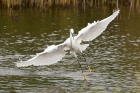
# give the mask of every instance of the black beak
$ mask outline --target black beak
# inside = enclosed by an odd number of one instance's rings
[[[74,34],[70,31],[71,34],[74,41]]]
[[[73,41],[74,39],[74,34],[72,33]]]

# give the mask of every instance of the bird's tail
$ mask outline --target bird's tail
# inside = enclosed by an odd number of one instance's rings
[[[88,44],[85,44],[81,45],[81,51],[83,51],[90,45]]]

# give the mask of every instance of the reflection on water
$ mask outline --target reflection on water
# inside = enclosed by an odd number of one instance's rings
[[[119,15],[108,27],[105,32],[96,39],[90,43],[90,45],[84,53],[88,62],[94,70],[93,74],[89,74],[85,64],[81,58],[80,58],[82,66],[87,76],[88,82],[84,83],[82,74],[78,65],[75,58],[68,53],[64,59],[57,63],[53,65],[49,66],[33,67],[19,68],[15,67],[14,63],[19,61],[19,57],[22,60],[26,60],[32,57],[37,53],[41,52],[49,45],[62,43],[65,39],[69,37],[69,29],[72,28],[74,29],[76,33],[82,28],[86,26],[88,22],[92,22],[95,20],[100,20],[110,15],[113,9],[111,7],[101,8],[95,8],[84,11],[82,10],[68,9],[64,10],[58,9],[48,10],[44,13],[28,9],[17,11],[19,15],[19,20],[13,20],[9,18],[7,11],[1,11],[0,14],[0,65],[0,92],[19,92],[23,93],[26,92],[53,93],[57,92],[64,93],[68,92],[73,93],[73,92],[86,93],[92,92],[95,93],[105,93],[103,92],[112,93],[120,93],[124,92],[133,93],[138,93],[140,90],[140,47],[139,49],[140,43],[139,20],[140,20],[139,12],[132,10],[130,12],[128,7],[121,7],[120,9],[121,11]]]

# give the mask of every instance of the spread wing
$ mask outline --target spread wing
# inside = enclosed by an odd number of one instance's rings
[[[65,56],[65,52],[64,49],[66,46],[63,42],[62,44],[49,46],[49,47],[42,52],[38,54],[34,57],[26,61],[23,61],[16,63],[17,67],[24,67],[32,65],[37,66],[46,65],[50,65],[56,63],[60,60]]]
[[[94,39],[102,33],[107,27],[110,22],[115,19],[117,15],[118,15],[120,10],[115,11],[111,16],[110,16],[100,21],[95,22],[94,20],[94,23],[88,24],[88,26],[79,31],[77,36],[75,36],[75,40],[76,39],[78,43],[81,43],[81,41],[90,41]]]

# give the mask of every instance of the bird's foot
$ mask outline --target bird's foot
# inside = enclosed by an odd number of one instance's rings
[[[93,71],[90,67],[89,65],[88,67],[89,72],[90,70],[90,75]]]
[[[83,73],[82,74],[84,77],[84,81],[87,81],[86,75]]]

